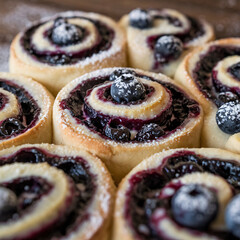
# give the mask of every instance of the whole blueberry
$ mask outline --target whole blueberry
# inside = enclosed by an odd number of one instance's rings
[[[219,128],[224,132],[228,134],[232,134],[240,132],[240,103],[237,101],[232,101],[224,104],[219,108],[216,114],[216,121]]]
[[[135,101],[142,99],[145,95],[146,90],[145,89],[144,85],[135,77],[130,74],[124,74],[119,78],[117,78],[111,86],[110,90],[110,94],[111,96],[116,102],[121,103],[127,103]]]
[[[225,212],[225,221],[228,228],[234,236],[240,238],[240,194],[239,194],[235,196],[228,205]]]
[[[121,125],[115,126],[117,127],[112,127],[108,124],[107,124],[104,131],[105,131],[105,135],[111,139],[117,141],[121,142],[125,142],[130,141],[131,134],[129,129]]]
[[[160,137],[165,133],[164,131],[158,124],[154,123],[144,124],[143,126],[137,134],[136,136],[136,140],[139,141],[143,142],[148,140],[152,140],[156,139]]]
[[[0,221],[6,221],[10,218],[11,218],[14,213],[16,212],[17,208],[17,198],[14,192],[9,189],[4,187],[0,187]]]
[[[66,22],[66,20],[58,19],[57,19],[54,24],[52,31],[51,38],[54,43],[61,46],[65,46],[78,43],[82,38],[83,36],[83,31],[78,27],[77,26]]]
[[[180,39],[174,36],[168,35],[164,36],[162,36],[156,41],[154,49],[155,55],[157,59],[158,62],[166,62],[166,61],[179,58],[182,53],[183,49],[183,45]]]
[[[231,66],[228,70],[234,77],[240,80],[240,62],[237,63]]]
[[[233,101],[239,101],[239,98],[237,94],[236,96],[236,94],[229,91],[225,92],[223,92],[219,93],[218,97],[219,103],[220,106],[224,104],[225,103]]]
[[[173,217],[175,221],[182,225],[186,227],[197,229],[203,229],[207,227],[213,221],[217,214],[218,210],[218,201],[215,193],[208,188],[201,185],[195,184],[183,185],[178,191],[177,191],[173,197],[171,202],[172,206],[172,211]]]
[[[149,12],[143,9],[138,8],[133,10],[132,10],[129,15],[129,19],[130,23],[131,26],[136,28],[143,29],[149,28],[153,26],[153,19]]]
[[[113,81],[119,79],[117,78],[121,78],[123,79],[128,76],[134,76],[135,74],[135,72],[133,70],[129,69],[121,68],[123,69],[118,69],[116,70],[112,73],[111,74],[109,78],[110,81]]]

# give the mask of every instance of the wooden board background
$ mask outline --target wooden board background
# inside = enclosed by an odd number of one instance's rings
[[[72,10],[93,11],[105,14],[117,20],[124,14],[137,7],[148,8],[173,8],[193,16],[202,18],[212,23],[215,29],[217,38],[232,37],[240,37],[240,0],[21,0],[0,0],[0,71],[8,71],[8,66],[9,46],[11,41],[16,34],[33,21],[37,20],[42,17],[51,15],[59,11]]]

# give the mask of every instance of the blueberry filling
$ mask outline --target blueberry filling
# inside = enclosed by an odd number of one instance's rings
[[[158,138],[164,135],[164,131],[162,129],[158,124],[154,123],[150,123],[150,124],[143,125],[143,126],[137,134],[136,139],[141,142],[144,142],[148,140],[153,140]]]
[[[239,62],[235,64],[228,69],[228,72],[232,74],[231,75],[239,81],[240,81],[240,62]]]
[[[202,55],[193,72],[193,77],[200,91],[209,99],[215,103],[218,107],[222,105],[221,96],[219,100],[220,93],[227,92],[231,92],[239,97],[240,97],[240,88],[234,87],[229,87],[221,83],[217,78],[217,72],[213,70],[216,64],[220,61],[227,57],[236,55],[240,55],[240,48],[232,46],[216,46],[212,45],[206,54]]]
[[[181,228],[185,223],[178,223],[174,218],[173,209],[173,198],[160,195],[161,191],[164,187],[170,187],[178,191],[182,186],[180,183],[175,183],[170,186],[168,186],[170,181],[190,173],[197,172],[208,172],[222,177],[228,181],[234,189],[234,193],[240,191],[240,166],[237,162],[230,160],[221,161],[216,158],[207,158],[189,151],[180,151],[164,159],[162,165],[154,169],[141,171],[132,176],[130,180],[130,187],[127,193],[127,199],[124,212],[128,222],[133,228],[137,239],[150,240],[164,239],[165,234],[163,229],[163,236],[159,236],[155,229],[151,223],[151,219],[154,213],[158,209],[165,209],[168,216]],[[225,240],[236,238],[228,231],[214,231],[207,228],[210,219],[214,218],[217,205],[211,193],[209,199],[210,204],[213,204],[215,210],[210,215],[205,218],[206,222],[203,221],[201,232],[192,232],[190,233],[199,235],[205,232]],[[196,217],[192,219],[192,224],[198,226],[197,218]],[[181,215],[181,220],[183,221],[183,215]],[[144,232],[142,231],[144,225]],[[187,220],[188,217],[185,215]]]
[[[41,177],[21,177],[23,178],[18,178],[10,181],[1,183],[0,186],[1,189],[5,189],[4,192],[8,191],[8,203],[5,202],[4,204],[7,211],[5,216],[3,216],[2,222],[8,221],[12,219],[16,220],[25,214],[29,209],[31,207],[40,199],[45,195],[47,195],[52,190],[52,185]]]
[[[187,16],[191,26],[189,30],[185,32],[177,34],[171,35],[153,35],[148,37],[147,39],[147,43],[150,49],[154,50],[154,56],[155,62],[153,68],[153,70],[157,70],[161,68],[162,66],[163,65],[168,63],[178,58],[186,47],[185,46],[192,41],[197,38],[201,37],[205,34],[205,30],[203,26],[200,21],[191,17]],[[175,26],[180,26],[182,25],[180,21],[179,20],[174,18],[167,15],[163,15],[165,16],[155,16],[155,18],[166,19]],[[162,40],[160,39],[168,37],[167,38],[171,37],[173,39],[171,44],[166,44],[169,45],[169,50],[165,49],[163,51],[163,47]],[[172,50],[175,48],[176,52]],[[163,55],[162,51],[163,53],[164,51],[164,57]]]
[[[198,229],[206,229],[212,221],[216,216],[218,211],[218,201],[215,192],[208,188],[201,185],[194,184],[190,184],[181,187],[174,195],[171,201],[173,218],[181,225],[186,227]]]
[[[194,100],[190,99],[179,89],[170,83],[162,82],[152,78],[135,73],[134,76],[147,79],[148,80],[159,82],[171,94],[171,100],[168,106],[158,115],[152,119],[140,120],[142,119],[130,119],[122,117],[112,116],[107,115],[95,110],[85,101],[85,97],[89,95],[92,89],[96,86],[108,81],[113,75],[95,78],[84,81],[71,91],[68,98],[61,100],[60,107],[63,109],[68,109],[73,117],[75,118],[77,123],[85,125],[92,131],[102,136],[100,137],[114,139],[116,141],[128,141],[127,137],[122,138],[120,133],[113,136],[118,136],[120,138],[112,137],[109,137],[114,135],[109,133],[109,131],[105,131],[107,123],[111,126],[116,126],[120,125],[129,129],[129,131],[133,130],[140,131],[144,125],[154,123],[157,129],[153,129],[153,128],[146,132],[149,137],[143,137],[142,135],[143,131],[134,138],[131,137],[131,141],[136,142],[140,142],[144,139],[152,140],[167,136],[182,126],[187,118],[197,117],[200,113],[200,109],[198,105]],[[110,91],[104,91],[104,101],[111,100],[111,96]],[[152,90],[145,87],[146,92],[146,96],[150,96]],[[114,127],[114,131],[116,131],[117,127]],[[123,130],[119,128],[119,132]]]
[[[64,171],[67,175],[73,179],[76,189],[76,203],[69,211],[68,215],[63,219],[59,219],[58,223],[50,229],[42,229],[34,239],[39,240],[47,240],[65,237],[67,236],[78,227],[81,222],[88,218],[88,214],[84,211],[90,203],[95,192],[95,176],[91,174],[88,163],[83,159],[79,157],[64,157],[51,154],[43,150],[36,148],[23,148],[14,154],[0,159],[0,166],[7,164],[17,163],[37,163],[46,162],[50,165],[58,168]],[[19,217],[23,216],[25,211],[41,198],[45,194],[51,190],[52,186],[46,183],[46,181],[41,178],[32,177],[28,178],[17,179],[11,182],[2,183],[1,186],[9,189],[14,192],[18,199],[17,214],[12,215],[15,217]]]
[[[32,45],[32,37],[34,33],[39,27],[45,23],[38,24],[30,28],[26,31],[21,39],[21,44],[25,51],[26,51],[35,59],[43,63],[54,65],[58,65],[75,64],[82,60],[86,58],[107,50],[111,47],[114,36],[114,31],[110,27],[99,21],[83,17],[70,17],[73,18],[78,18],[85,19],[89,21],[94,24],[99,34],[99,38],[95,45],[91,47],[84,49],[80,51],[68,53],[64,51],[60,50],[55,52],[43,51],[39,51],[36,46]],[[68,26],[66,22],[68,19],[66,16],[65,20],[61,20],[57,19],[54,24],[53,29],[48,30],[45,37],[49,38],[55,44],[62,46],[66,46],[77,43],[81,42],[88,33],[86,29],[80,28],[74,25]],[[63,31],[72,33],[65,34],[63,38],[61,29],[66,27],[67,28]]]
[[[24,132],[28,129],[34,126],[34,125],[38,119],[40,113],[40,109],[38,105],[35,100],[31,97],[29,93],[21,87],[17,85],[6,80],[1,79],[0,82],[0,87],[7,91],[11,92],[12,93],[16,96],[19,103],[20,111],[19,115],[13,118],[13,117],[5,119],[5,120],[0,123],[0,140],[10,138],[11,136],[15,136]]]
[[[128,128],[124,127],[125,126],[120,125],[113,127],[112,127],[108,124],[107,124],[104,131],[106,136],[113,140],[117,141],[124,142],[130,141],[131,135],[131,134]]]
[[[83,37],[84,35],[84,30],[75,25],[68,23],[66,19],[61,18],[57,18],[54,23],[54,25],[51,31],[50,37],[54,43],[60,46],[66,46],[79,43]]]
[[[8,102],[9,100],[8,99],[4,94],[0,93],[0,111],[3,109]]]
[[[17,210],[17,197],[14,192],[7,188],[1,187],[0,188],[0,222],[4,222],[11,218]]]

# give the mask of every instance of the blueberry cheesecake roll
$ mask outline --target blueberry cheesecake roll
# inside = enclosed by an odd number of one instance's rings
[[[198,103],[194,100],[169,78],[163,75],[146,72],[140,70],[124,68],[107,68],[90,73],[74,80],[62,89],[56,98],[53,109],[54,136],[54,142],[58,144],[65,144],[69,145],[82,146],[90,151],[104,161],[117,182],[129,171],[143,159],[154,153],[168,148],[187,147],[195,147],[199,146],[199,136],[202,124],[202,111]]]
[[[169,150],[161,153],[157,153],[143,161],[128,174],[120,184],[116,198],[114,221],[113,240],[180,240],[197,240],[204,239],[208,240],[212,239],[217,240],[240,239],[240,233],[239,229],[240,201],[239,189],[240,183],[239,173],[240,169],[240,155],[224,150],[213,148],[189,149],[183,148]]]
[[[145,70],[163,73],[171,77],[174,75],[176,68],[186,54],[195,47],[214,39],[214,32],[211,26],[206,22],[183,14],[175,10],[169,9],[134,9],[129,14],[122,17],[120,24],[125,31],[127,36],[128,48],[128,58],[130,67],[139,68]]]
[[[240,110],[240,56],[240,39],[236,38],[232,38],[228,39],[224,39],[213,42],[200,47],[188,55],[180,65],[174,78],[187,88],[202,105],[205,115],[202,136],[202,146],[225,148],[240,153],[239,146],[240,148],[240,120],[239,116]]]
[[[53,98],[46,88],[29,78],[13,74],[5,73],[0,73],[0,150],[14,145],[20,145],[26,143],[31,143],[52,142],[52,112]]]
[[[113,207],[115,187],[108,171],[101,161],[87,152],[77,148],[44,144],[29,144],[2,150],[0,153],[0,239],[5,239],[14,240],[18,239],[25,240],[89,240],[107,240],[109,235],[110,229],[109,229]]]
[[[119,27],[113,20],[100,14],[76,11],[74,12],[67,12],[61,13],[51,18],[45,19],[35,23],[24,31],[18,34],[12,42],[10,54],[10,71],[16,73],[24,74],[29,76],[40,82],[48,88],[54,95],[71,80],[81,75],[91,71],[106,67],[125,66],[126,62],[125,49],[125,39],[123,31]]]

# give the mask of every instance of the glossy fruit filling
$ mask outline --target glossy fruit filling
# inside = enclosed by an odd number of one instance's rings
[[[0,166],[7,164],[18,163],[39,163],[46,162],[50,165],[62,170],[70,177],[73,179],[76,188],[75,195],[75,205],[71,206],[72,208],[64,219],[58,219],[58,222],[50,227],[50,229],[41,229],[38,234],[34,239],[40,240],[60,239],[69,235],[72,231],[76,230],[81,223],[89,217],[89,216],[86,210],[92,199],[96,189],[95,182],[95,176],[91,174],[88,163],[83,159],[79,157],[61,156],[51,154],[44,150],[37,148],[23,148],[12,155],[0,158]],[[20,180],[16,179],[14,183],[10,182],[0,184],[9,188],[17,194],[17,196],[28,196],[29,192],[34,193],[33,198],[23,198],[23,203],[20,208],[20,212],[30,205],[31,205],[39,199],[44,194],[52,188],[45,183],[41,185],[41,181],[34,177],[33,178]]]
[[[114,31],[110,27],[103,23],[97,20],[90,19],[85,17],[70,17],[73,18],[80,18],[89,21],[94,25],[98,32],[98,40],[94,45],[80,51],[72,52],[66,52],[60,49],[56,51],[42,51],[38,50],[37,46],[34,46],[32,42],[32,37],[36,30],[44,24],[45,22],[34,26],[30,28],[26,31],[21,39],[21,44],[25,51],[26,51],[30,54],[32,58],[40,62],[45,63],[51,65],[60,65],[75,64],[82,60],[86,58],[107,50],[112,46],[112,42],[114,38]],[[44,37],[48,38],[53,45],[55,44],[52,40],[53,27],[47,30]],[[72,43],[74,44],[78,44],[84,39],[84,35],[80,40]],[[84,34],[87,35],[87,29],[83,29]]]
[[[169,218],[173,220],[171,206],[172,197],[167,196],[163,194],[163,188],[169,187],[169,182],[172,180],[193,172],[208,172],[222,177],[227,180],[228,183],[232,185],[235,194],[240,191],[240,164],[232,160],[226,160],[222,161],[216,158],[207,158],[190,151],[180,151],[164,159],[161,165],[154,169],[141,171],[132,176],[129,181],[130,183],[130,187],[127,193],[127,199],[124,212],[127,220],[134,230],[137,239],[145,240],[146,239],[151,240],[166,239],[160,236],[151,224],[153,213],[157,208],[161,208],[165,210],[165,215],[163,218]],[[214,235],[223,239],[236,239],[228,231],[213,231],[206,227],[200,231],[194,231],[188,230],[193,234],[201,235],[207,233]],[[171,188],[177,191],[183,184],[176,182],[171,184]],[[183,227],[175,221],[179,228]],[[160,235],[164,236],[164,230]]]
[[[1,79],[0,80],[0,88],[1,88],[15,95],[16,96],[19,103],[20,112],[18,116],[13,117],[5,119],[4,121],[0,122],[0,140],[9,138],[13,136],[15,136],[24,132],[35,125],[39,117],[40,112],[40,108],[37,103],[29,93],[23,88],[18,85],[7,80]],[[2,105],[2,109],[5,102],[6,101],[2,100],[0,101],[3,101]]]
[[[236,55],[240,55],[240,49],[235,46],[220,46],[212,45],[206,53],[200,56],[200,60],[198,61],[196,66],[192,73],[195,81],[199,89],[206,97],[214,102],[217,106],[221,106],[222,102],[220,93],[225,92],[231,92],[235,94],[240,98],[240,88],[236,87],[230,87],[223,84],[218,78],[218,71],[213,70],[217,63],[227,57]]]
[[[183,126],[189,118],[193,118],[198,116],[200,112],[200,109],[197,102],[189,98],[179,89],[172,84],[160,81],[149,77],[135,74],[137,76],[152,81],[159,82],[169,93],[171,97],[171,101],[163,111],[151,119],[131,119],[123,117],[107,115],[93,109],[86,99],[91,90],[96,86],[108,81],[109,81],[109,76],[90,79],[84,81],[72,90],[67,98],[61,101],[60,106],[63,109],[68,109],[78,124],[83,124],[89,128],[92,131],[104,138],[112,138],[105,134],[105,126],[108,125],[112,128],[116,129],[120,125],[127,128],[129,130],[135,130],[139,132],[143,129],[146,124],[155,123],[161,127],[161,131],[163,134],[153,138],[150,136],[149,140],[152,139],[163,138],[167,136]],[[104,91],[104,97],[103,102],[109,101],[113,101],[109,91]],[[148,98],[154,90],[146,90],[145,99],[138,100],[136,104],[140,103]],[[131,141],[134,142],[141,142],[142,138],[137,134]],[[114,141],[130,141],[127,137],[123,139],[120,135],[118,139],[114,137]],[[128,106],[130,103],[126,103]]]

